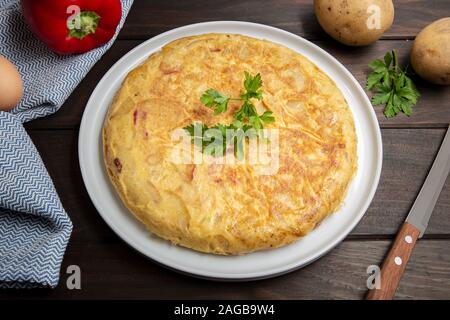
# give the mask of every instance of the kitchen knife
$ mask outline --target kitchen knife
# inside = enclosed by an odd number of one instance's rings
[[[450,127],[445,136],[437,156],[427,177],[414,203],[406,220],[401,227],[391,248],[381,268],[381,285],[379,289],[374,288],[369,291],[366,298],[369,300],[387,300],[393,298],[407,263],[417,240],[423,236],[436,203],[450,170]]]

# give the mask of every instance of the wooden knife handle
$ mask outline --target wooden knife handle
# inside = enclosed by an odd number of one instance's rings
[[[381,285],[379,290],[375,288],[370,290],[369,291],[365,299],[372,300],[389,300],[393,298],[407,264],[417,240],[420,234],[419,230],[409,223],[405,222],[401,227],[389,252],[383,263],[381,270]]]

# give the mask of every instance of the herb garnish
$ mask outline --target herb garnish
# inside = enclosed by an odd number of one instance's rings
[[[367,80],[366,89],[376,91],[371,100],[373,106],[381,105],[385,105],[384,115],[389,118],[397,115],[401,111],[409,117],[412,113],[412,107],[416,104],[420,94],[412,81],[408,76],[408,67],[403,72],[399,66],[396,51],[392,50],[384,55],[384,61],[380,59],[373,60],[368,66],[374,71],[368,75]]]
[[[228,103],[230,99],[230,98],[224,95],[213,89],[209,89],[200,97],[200,101],[206,106],[214,109],[214,114],[217,115],[226,112],[228,107]]]
[[[239,98],[231,98],[211,88],[205,91],[200,98],[201,103],[214,110],[214,115],[218,115],[224,113],[228,110],[228,104],[230,100],[242,101],[241,107],[234,115],[235,121],[229,125],[217,124],[211,127],[201,123],[194,123],[183,128],[191,135],[194,144],[201,147],[203,153],[215,156],[222,156],[226,150],[227,146],[234,142],[234,149],[235,155],[239,160],[243,160],[243,144],[245,137],[254,138],[258,136],[265,125],[275,121],[271,111],[266,111],[262,114],[258,114],[256,108],[251,99],[263,100],[262,89],[262,81],[260,73],[254,76],[245,71],[244,89]],[[222,143],[214,143],[217,139],[221,139]],[[227,131],[232,133],[227,136]],[[250,130],[254,129],[254,133]]]

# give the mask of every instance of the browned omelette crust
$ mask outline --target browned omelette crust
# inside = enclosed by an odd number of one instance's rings
[[[151,55],[144,63],[129,73],[113,102],[104,124],[103,137],[104,157],[108,174],[119,195],[131,212],[155,234],[174,243],[200,251],[221,254],[238,254],[286,245],[311,231],[323,218],[335,211],[340,206],[357,166],[356,137],[352,114],[342,94],[330,78],[305,57],[281,45],[240,35],[205,34],[177,40],[165,46],[161,51]],[[273,175],[256,175],[253,165],[175,164],[169,159],[169,154],[176,143],[169,138],[172,131],[197,121],[212,125],[218,123],[229,123],[233,121],[233,114],[239,107],[239,102],[230,102],[229,112],[215,117],[212,111],[201,104],[199,98],[206,89],[213,88],[230,96],[238,96],[242,87],[244,71],[262,74],[264,102],[255,102],[259,111],[272,110],[277,121],[270,127],[279,129],[280,158],[278,172]]]

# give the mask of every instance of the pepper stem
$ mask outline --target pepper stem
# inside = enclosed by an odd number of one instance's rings
[[[90,11],[82,11],[67,21],[67,26],[69,30],[69,36],[78,39],[82,39],[88,35],[95,33],[99,23],[100,17],[96,12]]]

